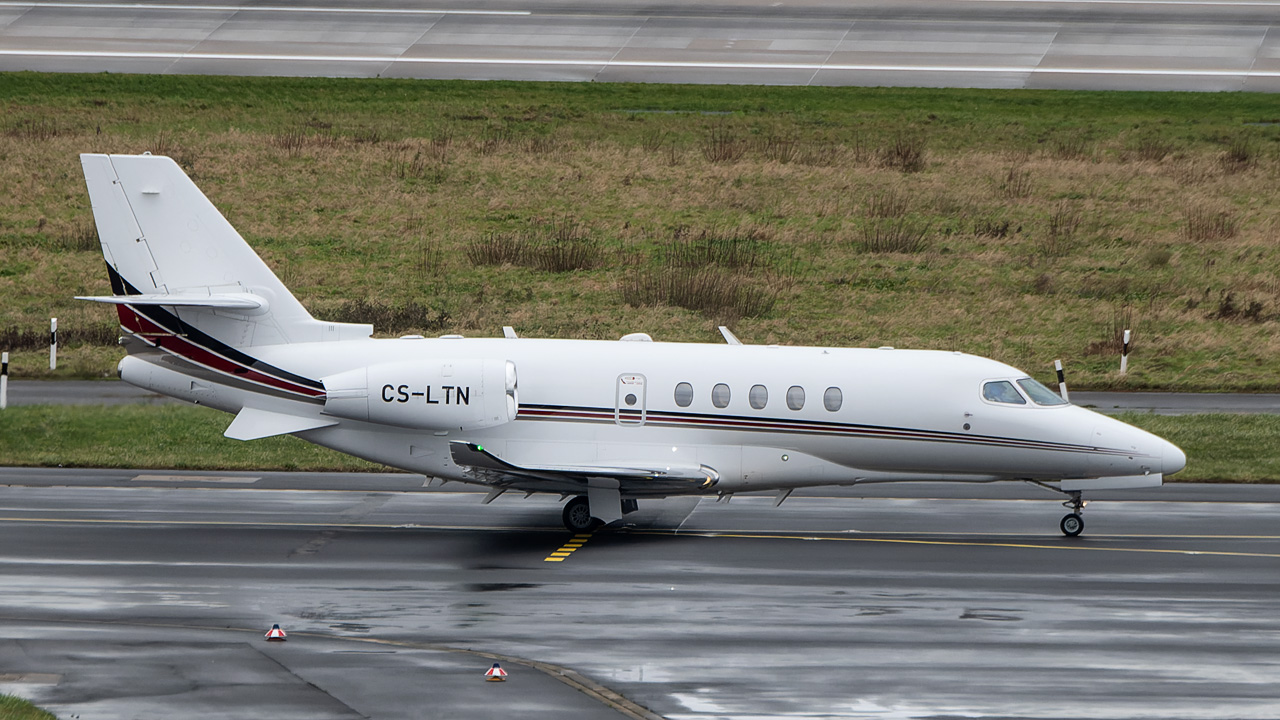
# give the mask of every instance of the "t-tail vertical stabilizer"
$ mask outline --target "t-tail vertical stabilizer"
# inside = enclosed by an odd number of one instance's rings
[[[174,161],[165,156],[82,154],[81,159],[96,225],[111,279],[113,295],[80,299],[116,304],[123,328],[151,344],[165,347],[156,340],[167,336],[205,340],[201,344],[237,348],[288,343],[360,339],[372,334],[370,325],[322,322],[313,318]]]

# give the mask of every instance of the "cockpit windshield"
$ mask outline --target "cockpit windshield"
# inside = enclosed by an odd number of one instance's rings
[[[986,382],[983,386],[983,398],[989,401],[999,403],[1025,405],[1027,401],[1021,396],[1010,381],[992,381]]]
[[[1017,383],[1030,398],[1034,403],[1044,406],[1054,406],[1068,404],[1060,396],[1034,379],[1029,377],[1017,380]]]

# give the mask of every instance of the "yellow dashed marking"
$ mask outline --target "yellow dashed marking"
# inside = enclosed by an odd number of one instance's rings
[[[545,558],[544,561],[549,562],[561,562],[571,555],[575,551],[583,546],[592,535],[589,534],[574,535],[571,540]]]

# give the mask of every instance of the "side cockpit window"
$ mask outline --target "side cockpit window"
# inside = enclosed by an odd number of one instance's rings
[[[1068,404],[1060,396],[1033,378],[1028,377],[1017,380],[1017,383],[1033,402],[1039,405],[1046,406],[1054,406]]]
[[[984,399],[992,402],[1010,404],[1025,405],[1026,401],[1010,381],[987,381],[983,386],[982,394]]]

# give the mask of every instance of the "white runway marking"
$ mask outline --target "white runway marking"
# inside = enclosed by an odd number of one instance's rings
[[[185,475],[151,475],[143,474],[132,478],[132,482],[200,482],[230,484],[252,484],[261,479],[257,477],[231,476],[207,476]]]
[[[153,10],[219,12],[244,12],[248,11],[265,12],[316,13],[336,14],[435,15],[442,14],[469,15],[518,16],[530,15],[530,11],[518,11],[415,8],[411,9],[347,7],[318,7],[202,5],[149,4],[144,3],[14,2],[0,2],[0,7],[41,8],[61,8],[107,10]]]
[[[435,58],[391,56],[291,55],[246,53],[82,51],[75,50],[57,51],[10,49],[0,49],[0,56],[61,57],[126,59],[255,61],[321,63],[349,62],[362,63],[448,64],[580,67],[616,67],[682,69],[767,70],[827,71],[1035,74],[1116,76],[1213,77],[1280,78],[1280,70],[1228,69],[1195,70],[1191,69],[1001,66],[890,65],[852,64],[651,61],[509,58]]]

